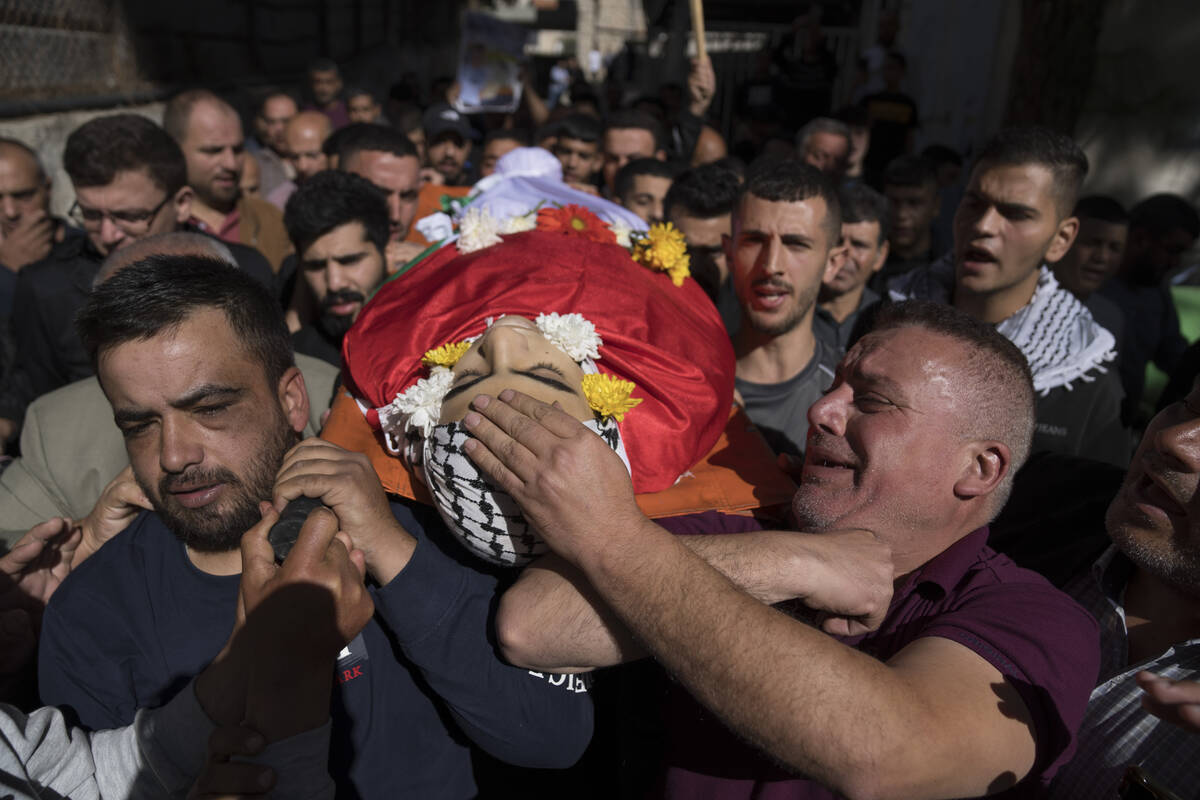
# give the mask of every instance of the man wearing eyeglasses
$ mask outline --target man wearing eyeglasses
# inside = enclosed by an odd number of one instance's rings
[[[109,254],[143,237],[189,227],[193,193],[187,185],[187,165],[179,146],[157,125],[141,115],[121,114],[94,119],[77,128],[68,138],[62,160],[77,198],[69,212],[70,220],[87,234],[54,244],[45,258],[20,270],[15,288],[10,328],[16,347],[14,362],[0,381],[0,442],[17,436],[26,406],[39,395],[93,374],[90,363],[73,327],[75,312],[85,303],[102,260]],[[274,290],[272,269],[264,257],[252,248],[229,244],[241,268]]]

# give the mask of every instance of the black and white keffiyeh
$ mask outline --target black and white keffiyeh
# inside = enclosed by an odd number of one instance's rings
[[[427,437],[416,435],[410,442],[420,453],[421,467],[439,513],[451,531],[474,553],[492,563],[502,566],[522,566],[546,551],[546,545],[529,525],[516,502],[481,473],[464,451],[464,445],[471,436],[459,421],[436,425]],[[618,454],[628,470],[629,462],[615,420],[607,418],[582,423],[596,433]]]
[[[1069,291],[1061,287],[1048,267],[1042,265],[1033,297],[1029,303],[995,327],[1017,346],[1029,361],[1035,391],[1043,396],[1060,386],[1069,390],[1077,379],[1089,382],[1094,379],[1088,374],[1094,370],[1106,371],[1104,364],[1116,358],[1115,340],[1112,334],[1096,322],[1086,307]],[[954,267],[952,257],[948,254],[928,267],[900,276],[888,286],[891,300],[920,299],[949,304],[954,284]]]

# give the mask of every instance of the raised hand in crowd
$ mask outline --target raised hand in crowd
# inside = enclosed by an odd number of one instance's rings
[[[691,59],[687,83],[689,110],[692,114],[698,117],[703,117],[714,99],[716,92],[716,75],[710,58],[706,56],[704,59]]]
[[[196,679],[196,696],[206,713],[218,726],[210,737],[206,765],[189,798],[260,795],[294,777],[235,760],[259,753],[266,745],[293,737],[327,736],[332,684],[330,677],[338,652],[362,630],[374,613],[374,604],[364,585],[365,557],[339,529],[338,518],[326,508],[314,511],[303,526],[294,547],[282,564],[277,564],[266,534],[279,517],[271,505],[263,502],[261,522],[245,534],[241,543],[242,566],[238,618],[228,644],[210,667]],[[333,785],[326,775],[322,786],[302,786],[308,796],[332,795]]]
[[[15,681],[36,651],[38,629],[45,604],[70,571],[81,536],[69,519],[55,518],[36,525],[0,559],[0,693],[8,695]]]

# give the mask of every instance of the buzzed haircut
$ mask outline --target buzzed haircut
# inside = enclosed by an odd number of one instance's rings
[[[1161,193],[1149,197],[1136,204],[1130,211],[1129,222],[1131,230],[1144,230],[1157,235],[1163,235],[1175,230],[1183,230],[1194,239],[1200,236],[1200,220],[1194,207],[1182,197],[1167,193]]]
[[[1082,218],[1113,224],[1129,224],[1130,215],[1118,201],[1108,195],[1089,195],[1078,199],[1072,215]]]
[[[227,103],[214,93],[206,89],[194,89],[177,94],[166,104],[163,115],[163,129],[177,142],[182,144],[187,134],[188,125],[193,111],[196,105],[202,103],[211,103],[219,107],[223,107],[229,114],[236,116],[236,111]]]
[[[589,114],[573,113],[564,117],[556,124],[554,134],[561,138],[569,138],[588,143],[595,143],[599,141],[603,133],[603,127],[598,119]]]
[[[513,141],[522,147],[527,147],[531,146],[531,136],[528,130],[523,128],[512,128],[510,129],[495,129],[488,132],[483,139],[484,146],[494,141]]]
[[[618,171],[614,180],[614,193],[616,197],[624,199],[632,191],[636,177],[644,175],[672,180],[682,171],[682,166],[676,163],[663,161],[655,158],[640,158],[632,160]]]
[[[325,57],[320,57],[311,61],[308,66],[307,72],[310,74],[317,72],[334,72],[340,74],[339,66],[332,59]]]
[[[327,138],[326,143],[329,147],[327,155],[337,155],[339,167],[344,169],[347,160],[361,152],[368,151],[377,151],[391,154],[397,157],[408,157],[417,158],[417,150],[408,137],[393,128],[375,123],[354,123],[340,129]]]
[[[882,181],[882,186],[913,187],[932,187],[936,192],[937,184],[937,176],[936,165],[933,161],[922,156],[914,155],[902,155],[889,162],[885,168]]]
[[[661,124],[651,115],[635,109],[623,109],[610,114],[606,121],[605,130],[624,129],[639,129],[648,131],[652,135],[656,152],[665,148],[665,134]]]
[[[835,185],[825,174],[808,164],[796,159],[759,159],[749,169],[735,205],[735,216],[745,197],[750,194],[765,201],[795,203],[818,197],[825,201],[826,208],[824,226],[829,247],[834,247],[840,238],[841,224],[840,205]]]
[[[843,137],[849,145],[850,138],[850,130],[848,125],[841,121],[827,117],[817,117],[805,124],[796,134],[795,141],[797,148],[803,149],[809,138],[817,133],[826,133]]]
[[[377,102],[375,95],[370,91],[362,87],[356,86],[351,86],[342,93],[347,101],[359,96],[366,96],[372,100],[372,102]]]
[[[35,168],[37,179],[43,182],[48,178],[39,155],[29,146],[20,140],[13,138],[0,136],[0,149],[7,147],[15,149],[26,155],[32,162]]]
[[[880,193],[861,183],[855,183],[841,187],[839,191],[839,199],[843,224],[854,224],[874,221],[879,226],[878,245],[886,241],[890,232],[890,205],[886,197]]]
[[[78,128],[67,138],[63,156],[64,168],[76,188],[105,186],[111,183],[119,172],[144,170],[158,187],[172,196],[187,183],[186,161],[178,144],[160,127],[141,115],[125,113],[92,119]]]
[[[704,165],[687,170],[675,178],[664,200],[664,212],[669,218],[674,210],[678,210],[690,216],[702,219],[709,219],[731,214],[740,192],[740,181],[737,174],[718,162]]]
[[[1012,458],[1008,473],[992,496],[991,512],[993,517],[1002,509],[1011,491],[1014,476],[1029,455],[1035,424],[1035,396],[1032,374],[1025,356],[1015,344],[991,325],[975,319],[950,305],[921,300],[907,300],[902,302],[880,304],[872,322],[871,333],[907,327],[918,327],[955,340],[966,357],[964,411],[960,420],[964,436],[978,440],[999,440],[1008,446]]]
[[[975,163],[974,171],[986,166],[1006,166],[1039,165],[1051,171],[1053,179],[1052,184],[1059,218],[1066,218],[1072,211],[1089,167],[1086,155],[1072,138],[1042,126],[1020,126],[1002,129],[982,149]]]
[[[287,370],[295,365],[290,336],[280,305],[259,282],[240,270],[216,258],[193,255],[152,255],[125,267],[94,289],[75,320],[77,329],[94,369],[102,352],[129,342],[148,340],[162,333],[174,331],[195,312],[211,308],[221,310],[234,333],[249,353],[261,363],[271,385],[277,384]]]
[[[284,213],[284,224],[298,255],[302,253],[318,239],[337,228],[355,222],[362,224],[367,240],[376,246],[381,254],[385,251],[389,236],[389,218],[386,198],[370,181],[356,174],[334,170],[326,170],[316,174],[298,186],[287,202]]]

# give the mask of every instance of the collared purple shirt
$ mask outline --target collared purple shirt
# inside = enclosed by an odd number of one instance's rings
[[[987,528],[981,528],[962,538],[911,575],[895,593],[886,618],[878,631],[859,637],[836,637],[844,643],[885,662],[919,637],[938,636],[962,644],[996,667],[1019,693],[1033,718],[1037,747],[1035,763],[1028,777],[999,798],[1038,797],[1059,766],[1068,760],[1074,748],[1074,735],[1081,721],[1099,668],[1097,625],[1089,613],[1041,577],[987,547]],[[730,733],[715,717],[681,690],[674,692],[667,711],[669,738],[661,792],[664,797],[763,800],[833,798],[834,794],[815,782],[790,774]],[[675,533],[738,532],[753,529],[746,519],[701,515],[702,521],[660,520],[660,524]]]

